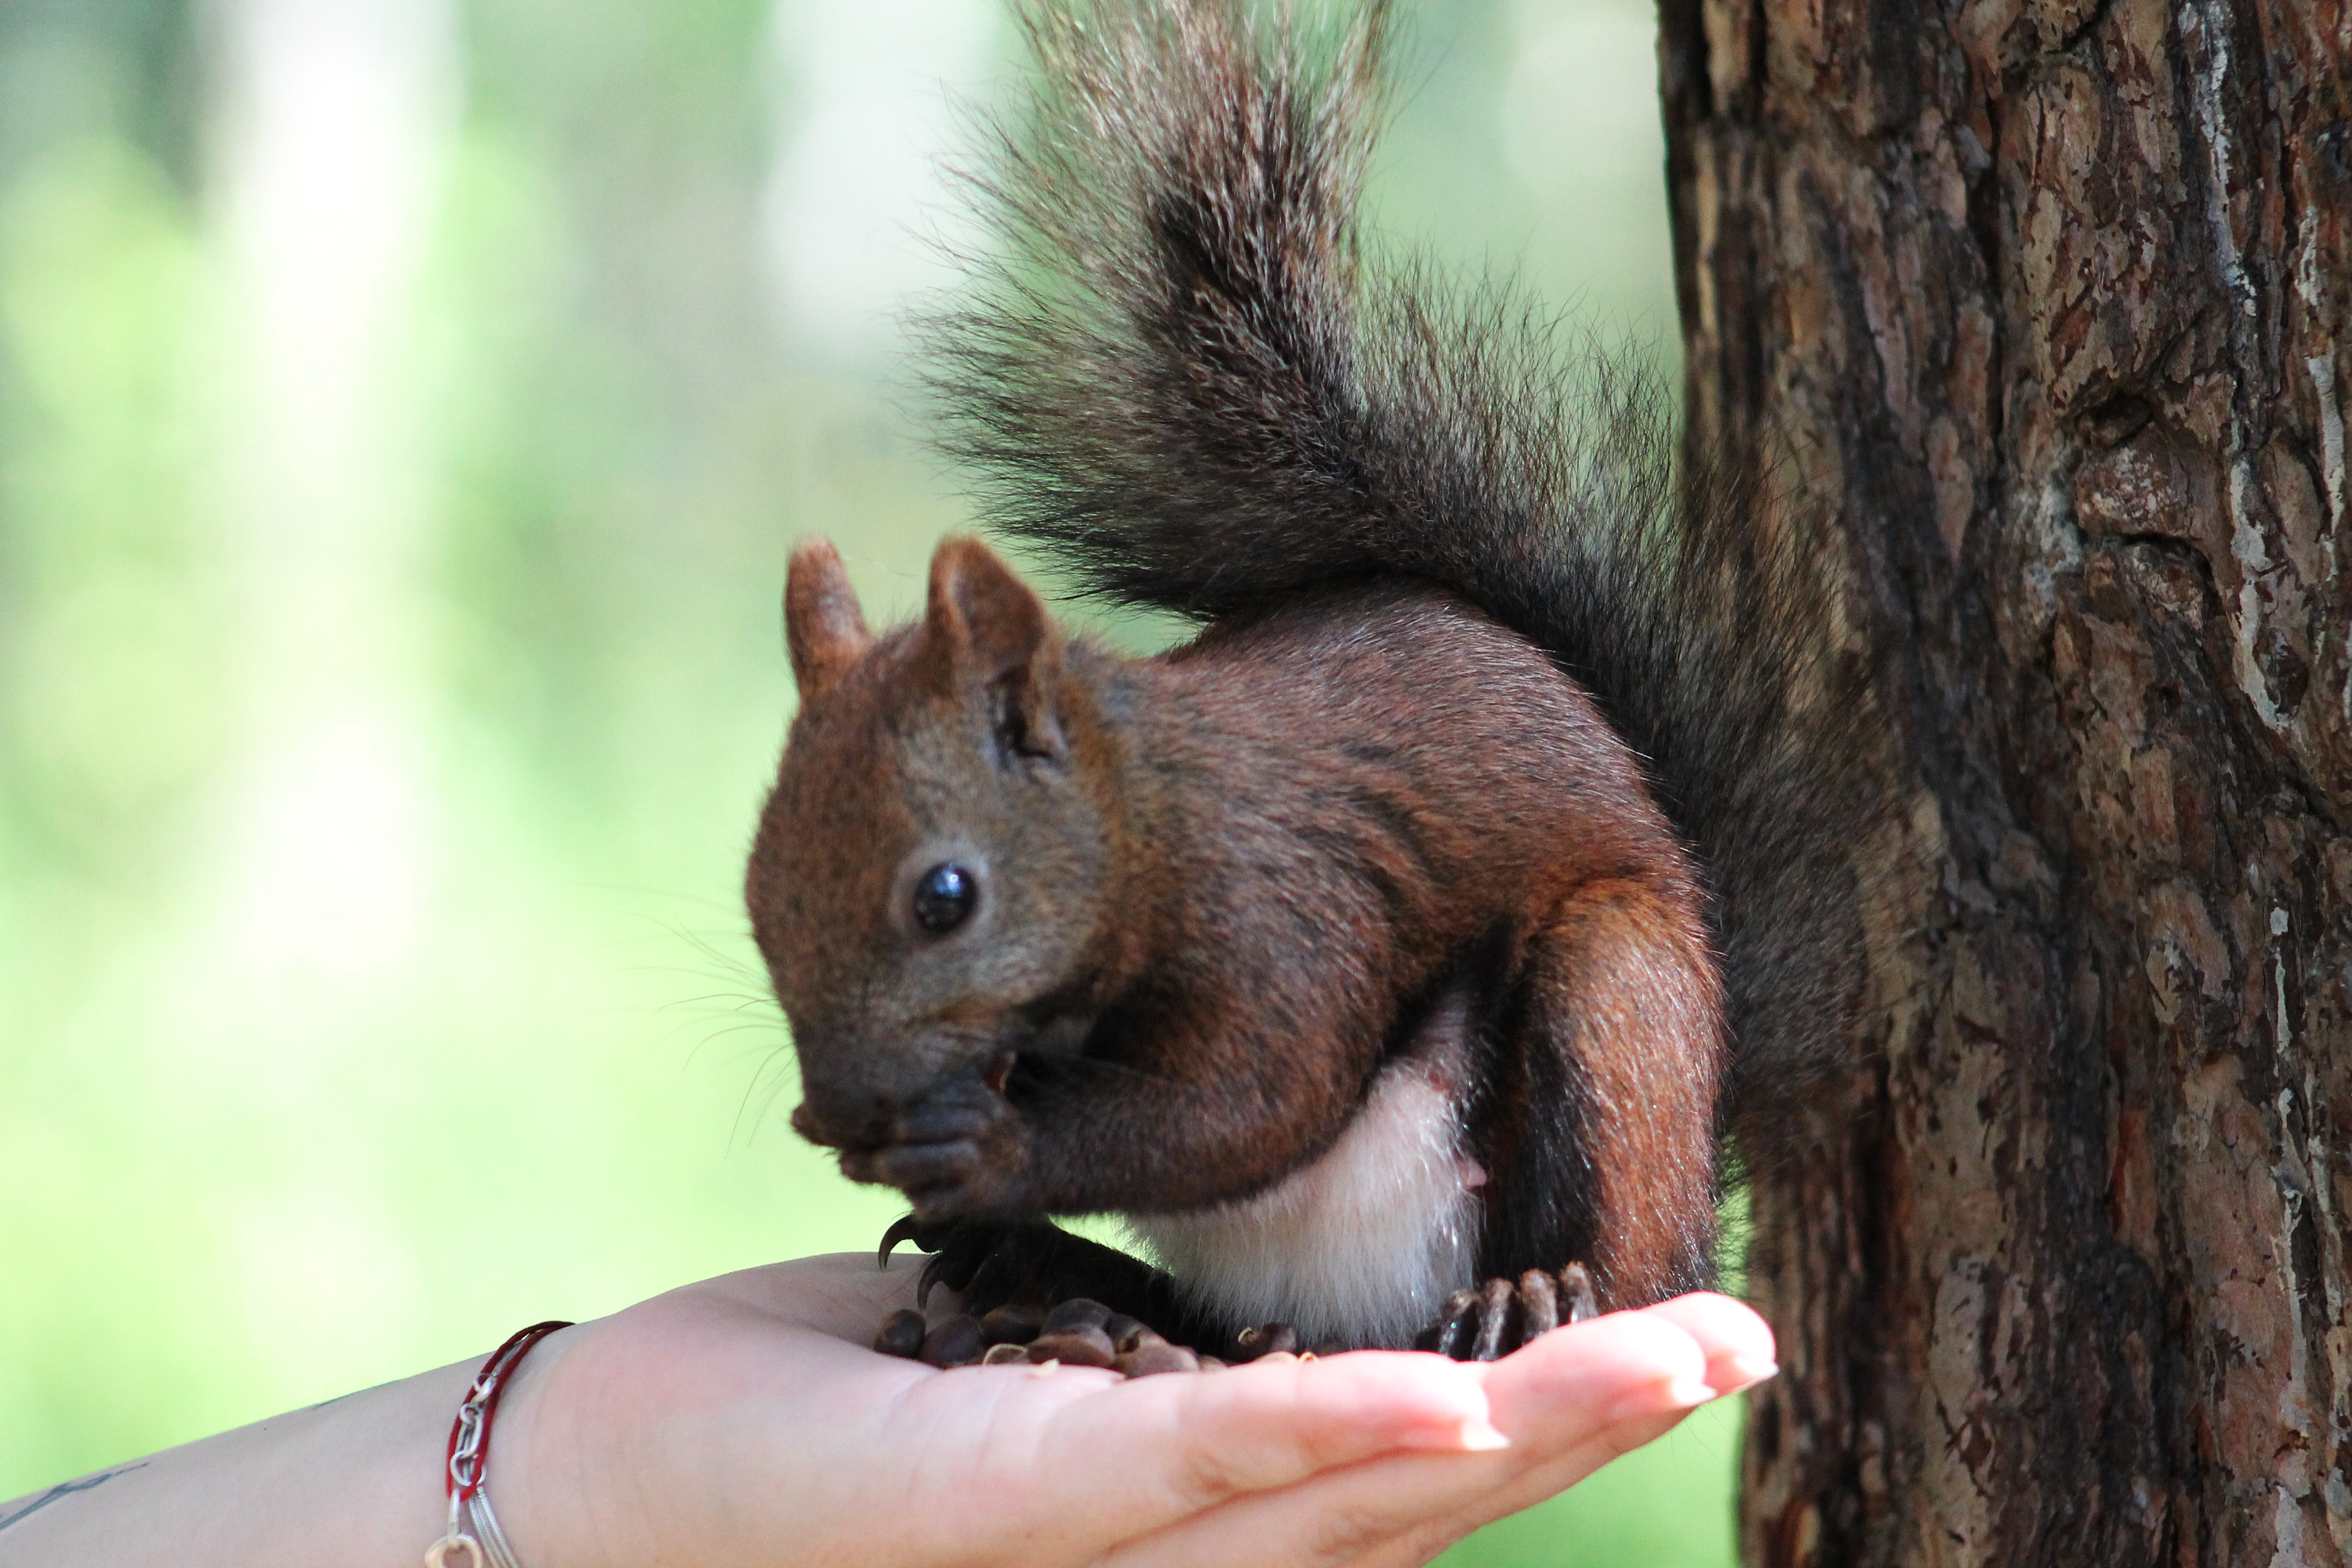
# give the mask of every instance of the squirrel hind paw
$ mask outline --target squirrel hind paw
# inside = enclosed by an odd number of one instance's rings
[[[1561,1323],[1581,1322],[1600,1315],[1591,1272],[1580,1263],[1571,1263],[1556,1274],[1530,1269],[1515,1281],[1499,1277],[1487,1279],[1476,1288],[1455,1290],[1448,1299],[1436,1321],[1417,1338],[1416,1347],[1463,1361],[1491,1361],[1508,1354]]]

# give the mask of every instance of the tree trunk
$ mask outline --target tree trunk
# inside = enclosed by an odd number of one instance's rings
[[[1882,692],[1903,768],[1896,826],[1859,849],[1873,874],[1869,1058],[1802,1163],[1754,1194],[1753,1284],[1782,1338],[1784,1374],[1752,1407],[1742,1536],[1759,1563],[2337,1564],[2352,1557],[2352,589],[2344,405],[2352,400],[2352,8],[2337,0],[1662,0],[1670,168],[1694,436],[1769,465],[1782,517],[1845,563],[1853,636],[1888,651]]]

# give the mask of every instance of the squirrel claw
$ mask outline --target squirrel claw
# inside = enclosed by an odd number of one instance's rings
[[[1525,1331],[1511,1321],[1517,1291],[1511,1281],[1498,1278],[1488,1280],[1481,1290],[1478,1307],[1478,1328],[1470,1359],[1484,1362],[1496,1360],[1503,1353],[1502,1343],[1507,1332]]]
[[[1591,1274],[1582,1263],[1571,1263],[1560,1271],[1560,1284],[1570,1303],[1568,1321],[1572,1323],[1584,1321],[1601,1315]]]
[[[1554,1277],[1545,1271],[1531,1269],[1523,1274],[1517,1286],[1522,1315],[1521,1327],[1522,1342],[1529,1341],[1557,1326],[1559,1321],[1558,1288]],[[1589,1289],[1585,1304],[1590,1305]]]
[[[918,1279],[917,1300],[919,1308],[927,1306],[929,1295],[935,1288],[943,1283],[961,1294],[971,1275],[958,1268],[959,1258],[943,1249],[928,1258]],[[951,1276],[964,1272],[964,1279],[960,1282]],[[972,1265],[971,1271],[976,1272],[977,1265]]]
[[[909,1213],[892,1224],[886,1231],[878,1245],[877,1268],[887,1268],[897,1246],[910,1240],[915,1240],[921,1226],[917,1215]]]
[[[1451,1359],[1464,1359],[1460,1352],[1469,1333],[1470,1315],[1479,1305],[1479,1294],[1468,1289],[1454,1291],[1445,1303],[1438,1321],[1423,1336],[1429,1342],[1426,1347]]]
[[[1275,1321],[1241,1331],[1235,1338],[1231,1363],[1239,1364],[1280,1353],[1296,1353],[1299,1347],[1298,1337],[1291,1325]]]
[[[926,1304],[933,1289],[942,1285],[959,1293],[964,1310],[982,1315],[997,1307],[1018,1305],[1043,1312],[1052,1304],[1079,1296],[1106,1301],[1181,1341],[1210,1331],[1189,1316],[1167,1277],[1137,1259],[1038,1220],[1002,1222],[953,1218],[925,1220],[911,1216],[891,1226],[884,1247],[905,1238],[929,1254],[917,1281],[917,1301]]]
[[[925,1306],[933,1289],[941,1285],[969,1298],[977,1285],[984,1285],[1003,1272],[1005,1260],[998,1253],[1007,1228],[953,1222],[926,1222],[912,1214],[893,1225],[884,1237],[887,1247],[894,1237],[903,1237],[931,1255],[926,1261],[917,1282],[917,1304]]]

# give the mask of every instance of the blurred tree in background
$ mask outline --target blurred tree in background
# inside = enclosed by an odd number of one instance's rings
[[[521,1321],[600,1313],[684,1280],[800,1252],[868,1246],[896,1210],[889,1196],[848,1186],[782,1125],[795,1075],[734,902],[739,860],[789,711],[776,606],[789,541],[831,533],[877,612],[911,612],[931,540],[965,519],[953,478],[924,455],[894,315],[945,277],[918,236],[955,222],[933,159],[958,140],[947,88],[983,103],[1013,46],[992,0],[15,0],[0,9],[0,1495],[486,1348]],[[1520,274],[1554,303],[1674,352],[1652,16],[1643,0],[1429,0],[1376,189],[1385,228],[1455,262]],[[1727,1562],[1733,1421],[1717,1412],[1562,1500],[1465,1543],[1461,1564]],[[1116,624],[1107,633],[1140,648],[1162,630]]]

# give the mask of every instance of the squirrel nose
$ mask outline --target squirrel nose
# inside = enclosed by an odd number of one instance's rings
[[[828,1142],[824,1128],[813,1105],[804,1100],[792,1111],[789,1120],[795,1131],[812,1142],[822,1145]]]

